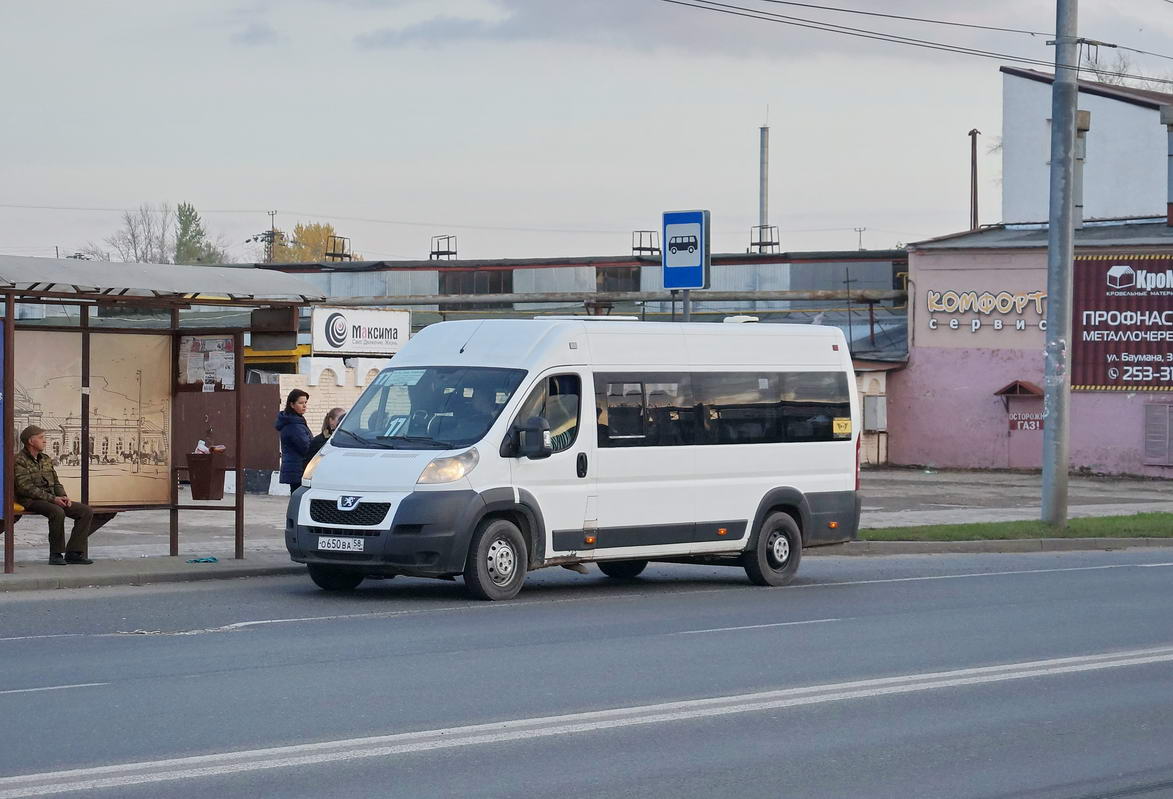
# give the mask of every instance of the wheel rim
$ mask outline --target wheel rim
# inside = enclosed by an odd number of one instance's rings
[[[486,555],[488,572],[495,585],[506,585],[513,577],[516,570],[516,552],[510,543],[503,539],[496,539],[491,544]]]
[[[773,531],[767,543],[767,554],[771,568],[778,569],[785,567],[790,557],[790,541],[783,531]]]

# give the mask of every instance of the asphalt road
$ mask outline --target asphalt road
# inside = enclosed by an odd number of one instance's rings
[[[1164,550],[808,559],[792,588],[752,588],[739,570],[664,565],[627,584],[553,569],[537,573],[516,601],[491,604],[466,600],[459,584],[406,579],[366,583],[354,596],[327,596],[299,577],[0,596],[0,798],[47,795],[141,797],[505,796],[1084,797],[1173,796],[1173,558]]]

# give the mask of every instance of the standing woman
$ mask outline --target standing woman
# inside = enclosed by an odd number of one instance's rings
[[[334,407],[325,416],[320,434],[312,439],[309,445],[306,455],[306,463],[316,455],[337,428],[343,415],[345,414],[345,409],[338,407]]]
[[[309,393],[299,389],[293,389],[288,395],[284,410],[278,413],[274,427],[280,432],[281,454],[280,482],[289,485],[291,493],[299,489],[311,439],[311,435],[304,416],[308,403]]]

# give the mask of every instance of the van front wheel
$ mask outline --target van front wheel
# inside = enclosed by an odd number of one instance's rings
[[[798,526],[790,515],[783,512],[775,512],[765,519],[758,533],[754,549],[743,556],[744,567],[750,580],[758,586],[784,586],[792,581],[797,571],[801,558],[801,536]]]
[[[321,589],[332,592],[345,592],[354,590],[364,579],[364,574],[358,571],[342,569],[318,564],[309,564],[308,569],[311,580]]]
[[[609,577],[617,579],[630,579],[634,578],[644,571],[648,563],[648,560],[626,560],[624,561],[602,561],[597,564],[601,572]]]
[[[501,600],[513,598],[520,590],[525,579],[528,565],[528,559],[526,543],[518,527],[508,520],[498,518],[484,521],[478,528],[471,541],[467,563],[463,576],[467,588],[475,597],[486,600]]]

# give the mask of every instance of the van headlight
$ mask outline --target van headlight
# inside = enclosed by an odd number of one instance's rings
[[[318,465],[324,456],[320,453],[313,456],[304,469],[301,482],[303,483],[309,483]]]
[[[475,468],[479,461],[479,453],[475,447],[461,454],[451,457],[437,458],[431,461],[423,471],[417,482],[421,484],[440,484],[454,482],[464,478]]]

